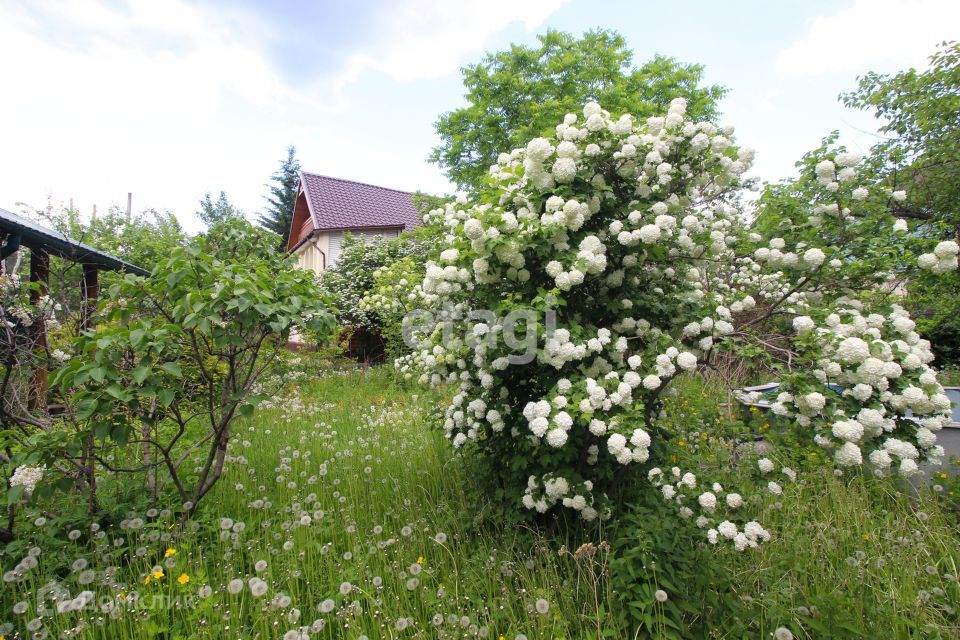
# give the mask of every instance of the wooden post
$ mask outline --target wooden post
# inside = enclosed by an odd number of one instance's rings
[[[80,326],[81,330],[89,329],[92,325],[92,318],[96,310],[99,291],[98,276],[98,269],[95,265],[87,264],[83,264],[82,275],[82,298],[81,321]]]
[[[31,410],[46,413],[47,405],[48,373],[46,359],[46,335],[45,320],[39,317],[30,328],[36,364],[28,396],[28,406]],[[31,251],[30,266],[30,283],[39,283],[39,287],[32,287],[30,293],[30,303],[35,306],[43,296],[47,296],[50,258],[45,249],[34,247]]]

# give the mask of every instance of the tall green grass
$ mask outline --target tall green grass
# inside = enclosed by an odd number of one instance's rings
[[[500,525],[485,515],[483,496],[474,485],[469,465],[456,457],[429,415],[442,399],[397,386],[386,370],[367,370],[298,382],[298,391],[239,424],[225,476],[186,528],[177,527],[173,515],[136,513],[100,531],[81,530],[67,520],[50,517],[38,527],[26,511],[18,524],[20,537],[0,554],[6,572],[34,552],[37,564],[2,585],[0,622],[14,625],[8,637],[137,638],[520,638],[677,637],[665,631],[663,606],[656,609],[660,623],[632,627],[612,585],[606,536],[645,536],[644,530],[591,531],[574,544],[559,532]],[[761,495],[747,505],[775,537],[761,548],[738,554],[727,548],[709,548],[708,561],[722,564],[733,577],[719,600],[728,604],[699,621],[710,638],[768,637],[781,625],[800,638],[957,638],[958,531],[956,517],[932,494],[913,495],[868,478],[836,476],[813,465],[779,495]],[[678,456],[696,455],[707,464],[724,465],[730,447],[699,435],[716,427],[726,413],[709,385],[696,384],[671,400],[678,422],[690,428]],[[39,608],[36,594],[53,580],[67,591]],[[55,611],[87,590],[94,599],[77,610]],[[267,585],[264,595],[254,595],[249,581],[256,576]],[[228,590],[232,580],[243,580],[239,594]],[[698,602],[686,602],[684,610],[697,611]]]
[[[4,585],[2,619],[11,621],[22,634],[31,619],[54,638],[67,631],[79,638],[188,637],[193,638],[276,637],[358,638],[569,637],[596,637],[598,600],[588,584],[578,580],[577,562],[531,530],[485,526],[473,520],[477,505],[470,478],[440,434],[426,424],[426,412],[435,401],[398,389],[384,371],[373,370],[325,378],[302,386],[301,392],[239,424],[226,474],[185,532],[162,518],[139,529],[113,530],[97,541],[85,535],[50,556],[41,547],[40,566],[27,572],[24,580]],[[66,570],[60,581],[72,597],[89,588],[97,600],[76,613],[38,612],[32,593],[54,573],[54,564],[86,559],[97,573],[92,584],[79,584],[80,571]],[[247,582],[257,576],[269,586],[265,594],[256,598]],[[46,536],[66,536],[54,520],[44,525]],[[245,580],[240,594],[230,594],[228,584],[235,579]],[[158,564],[165,575],[143,584]],[[26,602],[24,614],[10,613],[16,602]],[[159,556],[169,548],[177,552],[164,560]],[[613,626],[614,619],[604,618],[599,627]],[[20,561],[7,554],[3,563]],[[190,582],[177,583],[185,573]]]

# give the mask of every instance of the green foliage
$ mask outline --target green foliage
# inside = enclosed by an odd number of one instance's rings
[[[837,132],[827,137],[819,148],[805,155],[797,164],[801,176],[769,186],[760,200],[758,229],[767,237],[797,238],[812,243],[825,241],[843,256],[846,268],[844,278],[835,282],[829,295],[881,287],[879,296],[896,290],[909,293],[903,303],[916,319],[920,333],[931,339],[940,366],[955,366],[960,360],[960,329],[955,321],[960,311],[960,297],[949,293],[960,289],[958,273],[934,274],[917,269],[917,257],[937,241],[960,239],[960,117],[960,44],[946,43],[931,59],[931,67],[922,73],[912,69],[891,75],[869,73],[860,79],[858,89],[842,96],[845,105],[872,112],[881,122],[880,131],[887,137],[873,147],[859,168],[863,180],[872,185],[870,196],[852,210],[841,209],[841,214],[808,218],[803,209],[809,203],[830,203],[818,181],[815,168],[823,160],[834,160],[847,149],[837,143]],[[894,222],[910,225],[897,232]]]
[[[259,218],[259,225],[283,238],[276,248],[279,251],[286,251],[286,244],[289,236],[297,195],[299,180],[300,164],[296,156],[296,148],[291,145],[287,150],[287,157],[281,162],[281,166],[271,177],[272,184],[268,184],[269,195],[267,196],[268,206],[266,210]]]
[[[617,536],[612,545],[610,569],[612,587],[630,637],[637,633],[644,637],[680,639],[708,638],[720,619],[724,619],[727,632],[737,628],[733,619],[744,612],[740,603],[730,596],[735,578],[728,567],[716,560],[715,551],[703,544],[702,536],[689,521],[678,520],[666,510],[662,499],[658,494],[642,493],[631,502],[630,510],[616,523]],[[659,589],[667,593],[667,601],[659,602],[655,595]]]
[[[569,33],[552,30],[538,36],[539,46],[511,45],[510,49],[489,54],[480,62],[462,69],[468,106],[442,114],[434,126],[443,142],[432,150],[430,157],[461,190],[477,192],[486,187],[488,167],[497,162],[498,153],[522,146],[532,138],[549,134],[566,113],[579,113],[585,102],[596,101],[612,112],[631,113],[640,118],[665,112],[673,97],[685,97],[688,101],[688,111],[694,118],[707,119],[717,116],[716,103],[727,91],[718,85],[702,86],[703,66],[682,63],[672,58],[658,55],[639,67],[633,67],[633,53],[622,36],[614,31],[598,29],[586,32],[580,39]]]
[[[375,314],[379,322],[379,330],[384,342],[385,353],[388,361],[392,361],[408,353],[410,349],[405,332],[409,331],[410,318],[416,318],[417,307],[415,289],[423,280],[425,271],[423,255],[406,255],[374,271],[373,283],[361,300],[360,307],[371,314]],[[419,249],[423,251],[424,245],[419,245]]]
[[[727,396],[718,379],[684,375],[663,407],[677,427],[666,458],[683,469],[698,464],[701,477],[745,493],[742,513],[772,527],[773,540],[743,553],[706,544],[691,520],[672,520],[658,495],[642,488],[630,500],[630,511],[613,525],[611,582],[631,637],[706,638],[720,628],[731,637],[761,637],[783,625],[797,638],[950,637],[957,621],[952,603],[957,598],[958,533],[955,526],[956,478],[941,470],[934,474],[935,489],[902,487],[897,480],[878,480],[855,471],[837,475],[821,454],[805,452],[800,429],[761,410],[724,404]],[[756,446],[782,471],[758,472]],[[771,493],[764,485],[771,480],[782,486],[782,494]],[[669,600],[658,604],[654,590],[663,588]],[[794,481],[783,466],[797,473]]]
[[[946,43],[931,57],[929,69],[921,72],[911,69],[890,75],[871,72],[860,78],[857,90],[843,95],[842,100],[848,106],[872,112],[881,121],[880,130],[889,137],[871,150],[872,161],[878,173],[884,177],[892,188],[907,190],[907,200],[893,209],[895,215],[922,222],[937,221],[950,228],[952,236],[960,233],[960,43]]]
[[[99,249],[135,265],[150,270],[159,262],[167,258],[172,250],[185,242],[185,235],[175,215],[169,211],[161,212],[150,209],[129,218],[118,207],[111,207],[106,214],[99,214],[85,221],[78,210],[66,208],[59,211],[49,209],[32,212],[45,224],[69,237]]]
[[[77,356],[58,371],[53,381],[70,400],[70,416],[100,443],[110,441],[123,448],[133,439],[146,446],[152,460],[143,461],[138,471],[158,466],[169,474],[182,502],[195,506],[220,477],[235,418],[250,415],[264,396],[258,384],[277,364],[277,357],[296,327],[318,335],[329,334],[334,321],[310,274],[295,268],[289,258],[272,251],[273,239],[240,219],[219,223],[188,246],[177,249],[146,279],[131,275],[110,287],[103,323],[77,339]],[[183,452],[204,443],[208,451],[191,488],[179,468],[184,461]]]
[[[243,212],[232,204],[227,197],[225,191],[220,191],[217,201],[213,201],[208,191],[199,202],[200,207],[195,214],[208,228],[218,223],[233,219],[240,219],[244,218]]]
[[[911,69],[892,75],[870,73],[861,78],[857,90],[842,96],[845,105],[871,112],[882,122],[880,130],[889,137],[872,149],[869,160],[875,172],[892,188],[906,190],[908,199],[894,207],[893,214],[916,224],[916,233],[946,239],[960,239],[960,92],[960,43],[946,43],[932,56],[929,69],[922,72]],[[955,272],[944,278],[917,278],[909,284],[908,308],[917,319],[919,330],[930,339],[940,364],[948,366],[960,364],[960,328],[956,320],[960,312],[960,297],[952,294],[960,288],[960,276]]]
[[[348,233],[343,240],[340,255],[335,265],[322,272],[320,278],[321,287],[330,297],[340,323],[379,333],[381,328],[380,306],[364,305],[363,300],[374,289],[376,272],[408,256],[422,264],[425,256],[430,250],[430,242],[411,234],[403,234],[400,238],[390,239],[377,236],[371,239],[353,236]],[[393,311],[385,307],[384,311]]]

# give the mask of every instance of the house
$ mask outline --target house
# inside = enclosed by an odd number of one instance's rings
[[[400,232],[411,229],[420,222],[419,215],[411,200],[412,193],[301,171],[297,197],[292,220],[287,249],[298,257],[298,266],[318,273],[336,264],[345,233],[363,237],[383,236],[390,238],[397,237]]]

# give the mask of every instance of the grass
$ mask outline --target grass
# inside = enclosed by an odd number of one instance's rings
[[[20,524],[21,538],[0,553],[5,572],[14,568],[35,544],[37,567],[26,569],[0,591],[0,622],[14,625],[6,637],[137,638],[506,638],[668,637],[664,624],[631,628],[611,589],[605,552],[589,546],[575,554],[568,539],[524,528],[496,526],[481,514],[468,468],[433,427],[429,413],[439,399],[398,388],[385,371],[328,376],[300,387],[299,393],[239,424],[226,475],[186,529],[176,528],[171,517],[129,513],[119,525],[69,539],[72,523],[54,519],[36,527],[32,514]],[[829,470],[811,466],[779,496],[759,494],[748,506],[775,536],[770,543],[742,554],[714,547],[709,557],[731,573],[731,591],[720,595],[737,609],[717,612],[707,625],[710,637],[768,637],[775,628],[785,625],[798,638],[847,637],[960,638],[956,608],[960,539],[955,512],[946,508],[944,499],[926,491],[918,496],[895,491],[891,484],[860,477],[835,477]],[[695,385],[676,400],[691,431],[680,457],[697,455],[691,449],[716,447],[716,454],[700,458],[723,465],[723,445],[698,436],[720,420],[711,390]],[[75,602],[83,591],[93,592],[92,601],[76,611],[56,612],[57,604]],[[37,591],[51,592],[51,577],[66,591],[56,598],[36,598]],[[266,594],[254,596],[249,582],[254,576],[266,582]],[[244,580],[239,594],[229,592],[231,580]],[[731,480],[747,468],[726,466]],[[586,534],[599,544],[604,531]]]
[[[383,371],[326,377],[277,408],[264,410],[239,429],[229,469],[188,531],[169,535],[163,518],[138,530],[111,531],[102,540],[81,539],[57,553],[69,562],[82,557],[98,568],[93,584],[80,585],[78,571],[69,571],[61,581],[73,597],[86,588],[118,613],[97,616],[92,610],[38,617],[53,638],[68,630],[81,639],[165,636],[200,638],[276,638],[305,625],[313,638],[470,637],[584,637],[597,632],[596,600],[576,585],[576,563],[533,532],[514,528],[497,530],[478,525],[470,515],[475,511],[469,478],[443,439],[425,424],[425,412],[432,402],[398,390]],[[40,566],[28,572],[24,581],[4,586],[4,616],[16,601],[27,602],[28,612],[14,616],[18,629],[37,616],[33,593],[53,570],[53,559],[40,552]],[[265,595],[255,598],[246,582],[256,575],[270,586]],[[238,577],[246,581],[240,594],[230,595],[226,585]],[[164,577],[142,584],[157,562],[163,566]],[[177,552],[164,561],[155,556],[168,546]],[[329,598],[334,606],[328,613],[318,609]],[[205,584],[213,589],[206,599],[198,595]],[[182,573],[190,577],[186,585],[176,583]],[[257,572],[257,561],[266,561],[266,569]],[[138,592],[140,605],[130,600]]]
[[[786,484],[783,496],[767,495],[762,501],[759,519],[776,534],[775,539],[749,554],[727,554],[726,561],[734,572],[740,598],[747,600],[760,628],[786,625],[797,638],[881,638],[960,638],[956,607],[960,597],[956,576],[960,575],[960,541],[956,517],[948,511],[927,490],[912,499],[888,482],[862,476],[836,477],[829,469],[803,473],[796,483]]]

